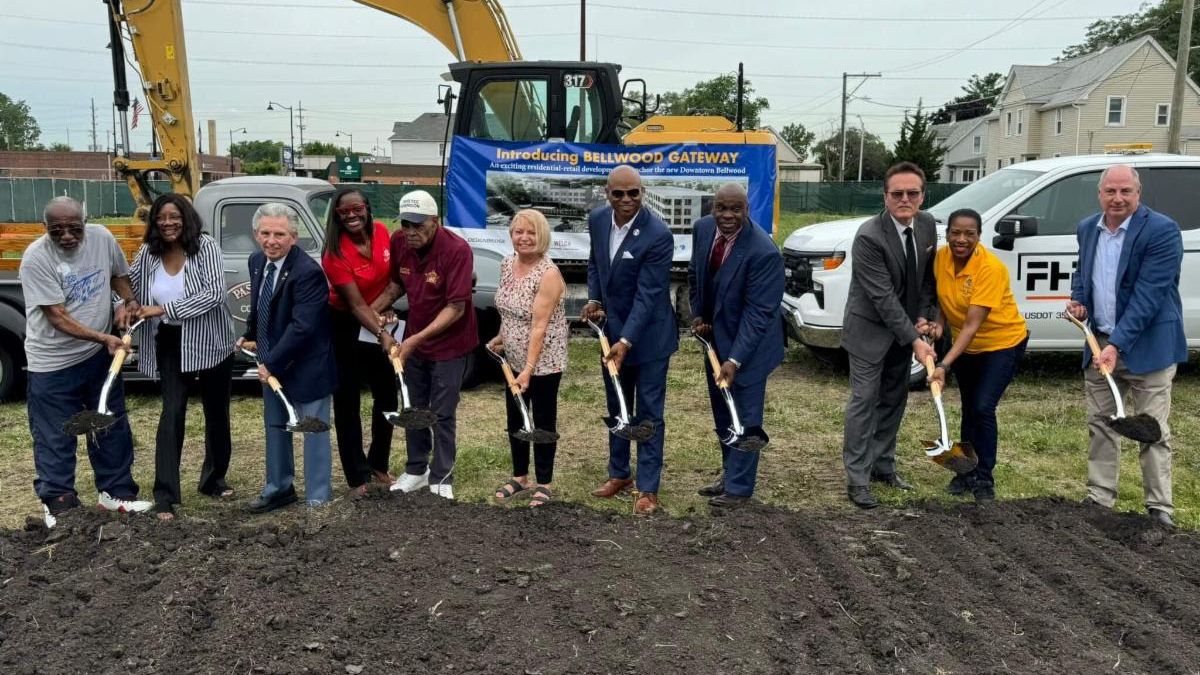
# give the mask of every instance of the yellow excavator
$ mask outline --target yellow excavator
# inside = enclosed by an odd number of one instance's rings
[[[451,76],[460,86],[456,96],[446,91],[441,98],[449,113],[452,99],[457,98],[453,134],[476,138],[513,141],[560,139],[570,142],[638,145],[683,142],[735,144],[775,144],[770,131],[741,131],[740,124],[718,116],[646,116],[646,82],[635,78],[620,84],[618,65],[598,62],[524,61],[503,9],[496,0],[354,0],[403,19],[431,34],[459,60],[449,66]],[[115,88],[114,96],[125,153],[114,158],[113,167],[127,182],[139,206],[138,219],[143,219],[153,197],[147,177],[151,172],[166,175],[173,191],[192,197],[199,187],[194,120],[192,116],[181,0],[105,0],[109,15],[110,41]],[[130,98],[125,76],[125,40],[131,44],[141,76],[145,103],[161,147],[159,157],[143,160],[130,159],[127,120]],[[640,108],[637,127],[627,123],[625,102]],[[641,84],[640,101],[626,89]]]

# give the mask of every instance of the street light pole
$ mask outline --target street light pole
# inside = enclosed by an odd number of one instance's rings
[[[858,156],[858,175],[857,182],[861,183],[863,175],[863,160],[865,131],[865,124],[861,115],[858,116],[860,123],[860,146]]]
[[[240,131],[243,135],[247,133],[247,128],[243,127],[242,128],[229,130],[229,170],[232,177],[234,169],[233,138],[233,133]]]
[[[294,172],[295,156],[295,139],[294,132],[293,109],[291,106],[286,106],[269,100],[267,111],[274,111],[274,106],[288,110],[289,114],[289,145],[290,155],[293,163],[292,167]]]
[[[350,140],[349,143],[349,148],[350,154],[353,154],[353,134],[352,134],[338,130],[339,131],[335,131],[335,137],[348,136]]]

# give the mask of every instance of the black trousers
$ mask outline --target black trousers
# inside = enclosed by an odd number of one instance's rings
[[[205,424],[205,454],[197,491],[214,497],[228,488],[225,479],[231,456],[230,408],[233,354],[212,368],[190,373],[181,372],[182,348],[181,343],[182,327],[159,323],[155,351],[161,383],[162,409],[156,436],[154,500],[158,505],[181,504],[180,481],[180,464],[184,437],[189,385],[198,379]]]
[[[510,434],[523,429],[523,419],[518,405],[510,390],[506,386],[507,420],[514,476],[523,476],[528,474],[530,455],[530,445],[533,445],[535,473],[537,482],[543,485],[552,482],[554,461],[557,443],[534,444],[519,440]],[[562,372],[531,377],[529,388],[523,395],[529,407],[534,428],[547,431],[557,431],[557,398]]]
[[[338,368],[338,384],[333,396],[334,425],[341,463],[348,485],[353,488],[370,482],[373,471],[388,472],[393,429],[382,413],[398,411],[398,395],[395,374],[389,361],[378,345],[359,341],[360,323],[352,313],[330,309],[332,345]],[[373,399],[371,419],[371,441],[368,453],[364,455],[361,413],[361,389],[364,382],[370,387]]]

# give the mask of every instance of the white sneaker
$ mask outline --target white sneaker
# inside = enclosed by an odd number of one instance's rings
[[[406,472],[402,474],[400,478],[390,485],[389,491],[400,491],[408,493],[428,485],[429,473],[428,468],[422,475],[413,475]]]
[[[449,500],[454,500],[452,485],[443,483],[439,484],[429,485],[429,489],[432,494],[445,498]]]
[[[140,500],[126,500],[114,498],[108,492],[100,492],[98,500],[98,507],[108,511],[113,511],[121,513],[139,513],[149,511],[153,505],[150,501]]]

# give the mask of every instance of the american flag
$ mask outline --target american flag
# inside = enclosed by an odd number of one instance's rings
[[[139,117],[144,109],[140,101],[136,97],[132,106],[133,114],[131,128],[136,128],[138,123]]]

